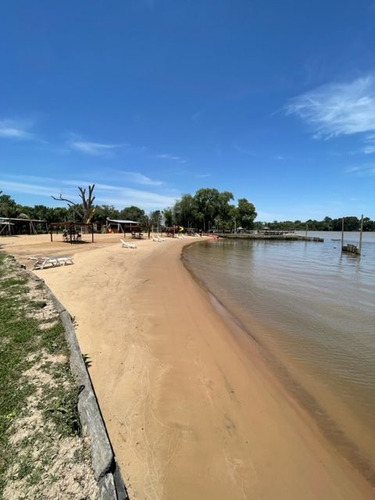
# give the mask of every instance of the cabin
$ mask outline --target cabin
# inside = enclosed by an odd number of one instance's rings
[[[121,232],[125,234],[126,232],[131,233],[137,233],[141,232],[141,225],[139,222],[128,220],[115,219],[111,219],[107,218],[106,223],[107,232],[117,233]]]

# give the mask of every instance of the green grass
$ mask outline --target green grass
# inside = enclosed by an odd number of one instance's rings
[[[15,460],[18,460],[18,477],[26,477],[30,485],[40,480],[43,471],[32,463],[30,441],[21,443],[22,450],[16,449],[10,441],[9,430],[13,422],[24,415],[28,397],[36,392],[37,388],[33,382],[23,376],[41,356],[41,352],[69,355],[61,321],[43,322],[32,317],[32,310],[39,311],[47,304],[42,300],[29,299],[28,275],[18,267],[12,258],[0,252],[0,498],[2,498],[5,485],[4,474]],[[51,363],[43,369],[59,382],[55,388],[44,387],[40,405],[45,419],[54,422],[60,436],[71,435],[80,431],[77,409],[78,390],[72,378],[68,363]],[[38,440],[37,435],[33,439]]]

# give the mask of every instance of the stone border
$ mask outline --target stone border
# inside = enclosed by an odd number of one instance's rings
[[[91,439],[92,464],[95,478],[99,488],[98,500],[129,500],[125,485],[111,444],[90,377],[79,346],[71,316],[46,284],[44,280],[31,273],[32,280],[43,283],[59,315],[65,330],[65,335],[70,353],[70,367],[79,389],[78,406],[78,411],[84,434],[88,435]]]

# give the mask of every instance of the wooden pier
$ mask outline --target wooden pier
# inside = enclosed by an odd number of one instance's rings
[[[318,237],[312,237],[300,235],[292,233],[279,232],[274,232],[274,234],[257,233],[244,234],[228,233],[214,233],[221,238],[243,240],[267,240],[290,241],[305,241],[320,242],[324,242],[324,238]],[[280,233],[276,235],[275,233]]]

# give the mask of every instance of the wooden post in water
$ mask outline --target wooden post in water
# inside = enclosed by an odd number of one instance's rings
[[[341,247],[343,251],[344,248],[344,217],[342,217],[342,230],[341,243]]]
[[[363,223],[363,213],[361,217],[360,231],[359,248],[359,254],[361,254],[362,242]]]

